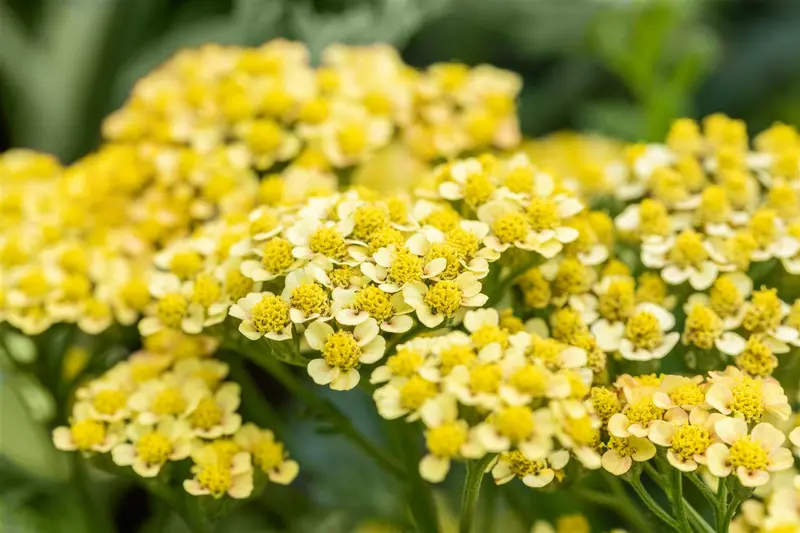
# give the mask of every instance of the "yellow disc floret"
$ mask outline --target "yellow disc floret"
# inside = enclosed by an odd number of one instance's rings
[[[462,293],[457,284],[452,281],[440,281],[433,285],[424,296],[424,302],[431,310],[435,314],[442,314],[446,316],[452,316],[460,309],[462,301]]]
[[[361,349],[352,333],[345,331],[338,331],[329,336],[322,349],[322,355],[328,365],[343,370],[349,370],[358,366],[361,355]]]
[[[310,283],[303,283],[294,288],[290,297],[290,303],[291,307],[300,311],[307,317],[314,315],[325,315],[329,312],[330,306],[327,292],[322,286],[317,283],[312,282]]]
[[[631,341],[636,348],[647,350],[652,350],[661,345],[663,342],[664,335],[657,318],[651,313],[645,311],[637,314],[630,318],[626,325],[625,334],[626,338]]]
[[[136,444],[136,451],[140,459],[147,464],[164,464],[168,459],[173,450],[173,446],[169,439],[164,435],[156,431],[152,431],[142,436]]]
[[[280,297],[273,295],[266,295],[250,310],[253,326],[258,332],[263,334],[280,332],[290,323],[289,310],[289,305]]]
[[[292,254],[293,246],[288,240],[278,237],[274,237],[266,242],[263,246],[262,251],[262,257],[261,261],[264,267],[268,272],[276,274],[282,273],[291,266],[294,261]]]
[[[389,295],[374,285],[371,285],[357,292],[352,305],[352,309],[357,312],[366,312],[379,323],[386,321],[393,316],[393,309],[391,299]]]
[[[715,342],[723,332],[723,325],[722,321],[716,313],[708,306],[697,304],[692,307],[686,319],[683,338],[685,344],[693,345],[704,350],[709,350],[713,348]]]

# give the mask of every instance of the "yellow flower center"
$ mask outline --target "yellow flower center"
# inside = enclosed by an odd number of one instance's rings
[[[267,233],[273,231],[280,223],[278,217],[270,211],[262,210],[259,217],[251,221],[249,225],[249,231],[251,235],[257,235],[261,233]]]
[[[474,173],[467,176],[463,190],[464,198],[468,205],[474,208],[488,201],[491,197],[494,190],[494,185],[491,179],[487,174],[481,173]]]
[[[562,221],[558,212],[558,206],[554,200],[547,198],[532,198],[527,209],[528,220],[531,227],[534,231],[552,230],[559,226]]]
[[[768,191],[769,197],[769,205],[782,219],[791,219],[797,216],[799,210],[797,193],[788,184],[776,184]]]
[[[309,246],[312,252],[323,255],[334,260],[343,260],[347,255],[347,246],[344,239],[336,227],[321,227],[312,234],[309,240]]]
[[[689,197],[689,192],[683,177],[679,172],[673,169],[665,167],[661,167],[654,170],[651,176],[653,194],[657,199],[662,201],[666,204],[671,205],[685,200]]]
[[[200,275],[195,282],[192,298],[193,302],[207,308],[219,300],[222,295],[222,288],[219,282],[211,275]]]
[[[630,277],[631,273],[630,268],[623,262],[617,259],[611,259],[604,265],[601,273],[602,277],[610,277],[617,276]]]
[[[592,387],[590,394],[592,405],[596,414],[605,425],[612,416],[621,411],[621,403],[617,394],[613,391],[604,387]]]
[[[671,150],[677,153],[695,153],[702,148],[703,139],[698,125],[694,120],[686,118],[675,119],[667,135],[666,144]]]
[[[47,278],[41,270],[37,269],[34,269],[27,272],[19,278],[18,283],[19,289],[31,298],[40,298],[46,295],[49,289],[49,284]]]
[[[159,392],[153,399],[151,407],[152,411],[160,415],[178,416],[184,412],[187,407],[187,403],[183,395],[179,389],[175,387],[167,387]]]
[[[693,382],[686,382],[676,387],[669,392],[670,399],[678,406],[697,406],[705,402],[705,396],[703,391],[699,385]]]
[[[444,232],[449,231],[457,227],[460,221],[460,216],[450,205],[434,211],[427,215],[420,221],[422,224],[431,226]]]
[[[459,455],[461,447],[466,443],[468,435],[467,430],[463,425],[456,422],[448,422],[437,427],[428,429],[425,433],[426,442],[426,446],[432,455],[442,458],[451,458]]]
[[[158,301],[157,308],[157,316],[164,325],[171,328],[179,328],[182,320],[186,313],[188,305],[187,299],[179,293],[167,293]]]
[[[388,276],[391,281],[400,285],[420,280],[422,273],[422,259],[409,251],[405,248],[400,248],[395,255],[392,263],[388,270]]]
[[[522,319],[514,315],[514,310],[510,308],[501,311],[499,321],[500,328],[509,334],[514,334],[524,330],[524,325]]]
[[[663,344],[664,335],[661,326],[656,317],[651,313],[645,311],[637,314],[630,318],[626,325],[625,334],[637,349],[652,350]]]
[[[763,392],[763,382],[759,380],[745,376],[730,389],[733,395],[733,400],[730,407],[734,414],[742,417],[749,422],[754,422],[760,420],[764,412],[765,408]]]
[[[360,347],[351,332],[344,331],[339,331],[332,334],[326,341],[322,350],[322,355],[329,366],[345,370],[349,370],[357,367],[362,353]]]
[[[752,252],[758,249],[758,244],[752,233],[748,231],[738,231],[724,243],[724,249],[725,257],[739,270],[746,271],[750,265]]]
[[[511,191],[515,193],[529,193],[533,190],[534,173],[532,168],[528,166],[518,166],[509,171],[505,178],[505,186]]]
[[[405,241],[405,238],[401,232],[391,227],[384,227],[377,231],[372,237],[369,243],[370,249],[373,253],[384,247],[388,247],[392,245],[399,247],[403,245]]]
[[[402,407],[411,411],[417,411],[428,400],[432,398],[437,394],[438,390],[436,385],[417,375],[413,375],[410,379],[403,384],[400,389],[400,402]]]
[[[591,270],[576,259],[572,258],[566,258],[561,263],[553,283],[554,287],[558,293],[575,295],[587,292],[590,288],[592,279],[590,275]]]
[[[386,364],[394,375],[407,378],[412,376],[416,373],[418,368],[424,363],[424,357],[420,354],[412,349],[404,348],[399,350],[395,355],[389,357]]]
[[[284,447],[282,443],[278,442],[271,438],[262,438],[257,441],[251,451],[254,464],[263,470],[263,472],[267,473],[277,468],[283,463],[285,456]]]
[[[552,334],[554,338],[564,342],[570,342],[577,336],[588,332],[588,329],[579,313],[572,308],[568,306],[559,309],[551,315]]]
[[[590,525],[586,518],[581,515],[570,515],[566,516],[563,516],[558,519],[557,524],[556,533],[590,533],[591,531]]]
[[[715,340],[722,334],[723,330],[722,320],[717,315],[710,307],[698,304],[693,306],[686,320],[684,332],[684,342],[698,347],[705,350],[709,350],[714,347]]]
[[[341,150],[345,155],[354,156],[362,153],[367,148],[369,140],[365,127],[361,124],[354,122],[341,126],[336,133],[336,138]]]
[[[748,332],[757,333],[771,331],[779,326],[782,318],[782,302],[778,297],[776,289],[764,289],[753,292],[750,307],[749,305],[743,320],[743,326]]]
[[[63,300],[70,302],[77,302],[87,297],[91,291],[91,283],[85,276],[81,275],[70,274],[64,278],[61,287],[63,294]]]
[[[120,297],[125,305],[130,308],[137,311],[142,311],[148,304],[150,300],[150,296],[146,282],[138,278],[134,278],[127,281],[120,289]]]
[[[228,296],[234,301],[244,297],[253,290],[254,284],[253,280],[243,275],[238,268],[230,268],[225,273],[225,290]]]
[[[395,223],[399,224],[403,224],[407,223],[409,219],[408,214],[408,203],[403,198],[395,196],[396,197],[391,197],[386,200],[386,206],[388,210],[390,220]]]
[[[787,317],[787,325],[796,329],[800,327],[800,299],[797,299],[793,304],[791,309]]]
[[[496,218],[492,225],[492,230],[499,240],[503,243],[511,243],[524,241],[530,229],[527,219],[522,213],[516,212],[510,212]]]
[[[575,442],[578,446],[588,446],[593,445],[598,442],[600,435],[599,429],[594,426],[592,418],[588,416],[578,418],[568,418],[565,422],[565,431]]]
[[[96,411],[104,415],[114,415],[126,406],[127,401],[127,397],[122,391],[111,389],[104,389],[95,394],[92,400],[92,404]]]
[[[173,449],[173,445],[167,437],[157,431],[153,431],[142,436],[136,444],[136,450],[139,457],[142,461],[148,464],[164,464],[172,453]]]
[[[640,375],[635,378],[639,385],[643,387],[656,387],[660,385],[663,379],[664,375],[648,374]]]
[[[83,249],[76,247],[71,247],[66,249],[60,254],[58,262],[60,267],[66,271],[72,273],[85,273],[88,269],[89,260],[86,253]]]
[[[471,334],[471,338],[476,348],[480,350],[482,348],[492,343],[498,343],[502,348],[506,348],[508,345],[508,334],[497,326],[489,324],[484,324]]]
[[[241,446],[231,439],[229,438],[220,438],[213,440],[209,445],[214,451],[218,460],[229,465],[234,456],[242,450]]]
[[[639,424],[645,427],[652,422],[661,419],[666,411],[655,405],[651,397],[647,396],[629,405],[625,412],[625,414],[631,423]]]
[[[545,394],[549,379],[549,377],[543,368],[530,364],[526,364],[513,372],[509,378],[509,384],[521,393],[530,395],[534,397],[541,397]]]
[[[750,472],[761,471],[765,471],[770,464],[769,453],[767,449],[760,443],[749,436],[745,436],[739,438],[731,447],[728,462],[733,468],[744,467]]]
[[[538,268],[531,268],[518,278],[516,282],[521,290],[525,304],[535,309],[540,309],[546,307],[549,303],[552,295],[548,281],[543,276],[541,272]]]
[[[767,344],[762,341],[759,335],[752,335],[747,341],[744,351],[738,356],[736,362],[739,367],[752,376],[765,377],[771,375],[774,370],[778,365],[778,361]]]
[[[447,375],[457,366],[465,366],[469,367],[471,363],[475,360],[477,356],[471,347],[467,345],[458,344],[454,344],[441,350],[439,354],[440,368],[442,374]]]
[[[534,425],[533,414],[530,408],[526,406],[510,406],[502,409],[493,414],[491,418],[493,424],[501,434],[509,439],[514,443],[520,442],[526,439],[532,435],[534,431]]]
[[[479,394],[483,393],[488,394],[492,394],[496,393],[499,387],[502,375],[501,367],[495,363],[484,363],[473,367],[470,373],[469,384],[472,391]]]
[[[446,267],[439,275],[440,279],[450,280],[455,279],[463,268],[459,260],[459,254],[456,248],[446,243],[434,243],[423,258],[423,263],[427,264],[431,261],[438,258],[444,258],[446,261]]]
[[[268,272],[275,274],[282,273],[291,266],[294,261],[292,254],[293,246],[289,241],[278,237],[269,240],[263,245],[261,263]]]
[[[726,190],[720,186],[710,186],[705,188],[701,196],[701,201],[697,211],[697,215],[702,223],[722,223],[727,222],[731,214],[732,208],[728,200]]]
[[[359,312],[365,311],[373,318],[380,323],[385,321],[392,317],[393,313],[392,303],[389,295],[375,286],[371,285],[356,293],[352,307],[354,311]]]
[[[739,311],[744,303],[744,299],[734,282],[727,276],[722,276],[715,281],[710,291],[710,304],[712,309],[721,317],[728,317],[736,315]]]
[[[542,470],[548,468],[548,464],[546,460],[542,460],[534,461],[527,459],[523,453],[517,450],[513,450],[502,454],[502,457],[508,461],[510,470],[518,477],[522,478],[531,475],[536,475],[540,474]]]
[[[697,268],[710,257],[704,245],[702,237],[697,232],[690,230],[685,230],[678,235],[669,254],[669,259],[678,266],[682,268],[692,267]]]
[[[289,305],[280,297],[273,295],[265,295],[251,310],[251,320],[256,331],[263,334],[280,332],[290,323],[289,312]]]
[[[316,314],[323,315],[327,314],[330,308],[327,291],[321,285],[313,283],[304,283],[297,286],[292,292],[290,298],[290,303],[291,307],[299,310],[307,316]]]
[[[636,292],[636,298],[637,302],[647,302],[659,304],[663,303],[666,297],[667,289],[666,285],[659,275],[654,273],[644,273],[637,279],[638,285]]]
[[[267,205],[272,206],[278,205],[282,201],[284,194],[284,180],[279,176],[272,175],[264,178],[259,185],[258,195],[261,202]],[[268,231],[274,228],[274,226],[267,229],[263,229],[263,225],[259,221],[259,227],[260,231]],[[253,227],[251,224],[251,233],[259,233],[253,231]]]
[[[231,488],[232,482],[232,476],[229,465],[226,462],[218,461],[216,462],[210,462],[202,465],[202,468],[197,475],[197,480],[201,486],[210,491],[215,498],[220,498]]]
[[[214,399],[210,397],[205,397],[199,402],[197,406],[189,417],[189,421],[193,427],[208,430],[218,425],[222,422],[223,414],[222,410]]]
[[[189,278],[197,274],[203,267],[203,258],[198,252],[191,250],[177,251],[171,259],[169,265],[170,269],[174,274],[183,279]]]
[[[491,143],[495,131],[497,127],[497,119],[493,115],[486,111],[480,110],[475,111],[467,114],[466,121],[466,130],[475,143],[484,145]]]
[[[280,147],[283,142],[285,134],[280,125],[272,120],[256,120],[251,125],[245,139],[251,150],[257,154],[269,154],[274,152]]]
[[[560,364],[561,360],[561,353],[565,346],[560,342],[554,339],[550,339],[534,338],[529,346],[527,350],[527,355],[536,361],[539,361],[551,367],[557,368]]]
[[[764,208],[753,214],[749,221],[748,228],[752,236],[760,248],[765,248],[774,242],[778,236],[778,229],[776,223],[777,216],[775,211]]]
[[[622,438],[611,435],[609,440],[607,444],[608,449],[614,451],[622,457],[629,457],[635,453],[635,449],[630,443],[630,439],[626,437]]]
[[[685,424],[678,426],[672,440],[671,448],[673,452],[685,461],[692,459],[694,455],[703,454],[711,444],[711,436],[708,430],[703,427],[689,424]]]
[[[88,451],[102,444],[106,437],[106,428],[104,424],[94,420],[88,419],[73,424],[70,429],[72,438],[77,448],[83,451]]]
[[[352,238],[364,242],[368,242],[375,233],[390,224],[388,211],[375,206],[362,206],[355,210],[353,217],[354,227],[352,233]]]
[[[447,232],[445,239],[446,244],[455,249],[460,259],[467,261],[471,259],[479,249],[479,241],[476,235],[469,231],[459,227],[457,227]]]
[[[424,296],[424,302],[431,310],[435,314],[442,314],[446,316],[452,316],[460,309],[462,301],[462,295],[461,291],[456,283],[452,281],[440,281],[433,285]]]
[[[610,283],[605,293],[600,296],[598,310],[603,317],[610,321],[625,321],[633,312],[635,305],[634,285],[632,280],[626,279],[620,279]]]
[[[316,98],[304,102],[299,111],[299,121],[311,124],[318,124],[323,122],[328,118],[330,111],[330,107],[327,101],[321,98]]]

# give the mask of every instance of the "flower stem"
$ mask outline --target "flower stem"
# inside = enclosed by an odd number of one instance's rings
[[[476,508],[482,481],[485,474],[485,469],[494,456],[489,455],[480,459],[468,461],[466,465],[466,476],[464,482],[462,493],[459,526],[459,533],[471,533]]]
[[[671,501],[673,510],[676,516],[681,531],[685,533],[691,533],[692,530],[687,517],[683,496],[683,490],[682,475],[681,471],[673,468],[671,488],[672,496]]]
[[[717,498],[717,496],[709,486],[701,479],[698,476],[695,472],[687,473],[687,478],[695,485],[714,510],[715,516],[719,514],[720,507],[720,503]]]
[[[670,517],[668,513],[662,509],[658,503],[653,499],[643,486],[639,476],[630,479],[629,482],[643,503],[647,506],[650,511],[666,524],[675,530],[679,531],[681,530],[678,523],[674,519]]]
[[[612,494],[610,494],[587,488],[577,487],[573,489],[575,494],[580,498],[595,504],[603,506],[613,510],[633,527],[635,531],[646,531],[650,529],[648,522],[637,507],[633,503],[621,484],[619,483],[619,479],[615,477],[617,483],[613,483],[609,478],[612,490]]]
[[[305,386],[292,371],[267,353],[258,349],[256,343],[241,344],[235,348],[256,364],[263,368],[288,390],[303,401],[318,414],[322,416],[343,436],[349,440],[363,451],[370,457],[385,471],[400,479],[405,479],[404,469],[392,458],[386,454],[356,428],[348,416],[342,412],[332,403],[316,395],[312,390]]]
[[[731,520],[732,520],[735,513],[739,506],[745,499],[737,495],[734,495],[723,516],[721,520],[718,524],[717,529],[718,533],[728,533]]]

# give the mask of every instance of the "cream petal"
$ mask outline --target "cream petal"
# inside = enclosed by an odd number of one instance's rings
[[[613,450],[607,450],[602,457],[602,464],[603,468],[612,474],[619,476],[627,472],[632,465],[632,461],[631,457],[623,457]]]
[[[379,335],[379,328],[376,321],[373,319],[368,319],[354,328],[353,335],[360,346],[364,346],[369,343]]]
[[[255,330],[252,323],[248,321],[244,321],[239,324],[238,331],[244,336],[250,340],[254,341],[260,339],[263,335],[263,334]]]
[[[423,270],[423,275],[426,277],[433,277],[437,276],[443,272],[447,266],[447,259],[439,257],[433,260],[426,264]]]
[[[293,460],[286,460],[276,469],[268,474],[269,479],[273,482],[283,485],[288,485],[296,478],[299,472],[299,466],[297,462]]]
[[[380,336],[375,337],[375,338],[362,348],[362,354],[359,361],[366,364],[371,364],[376,362],[382,358],[385,352],[385,348],[386,342],[384,338]]]
[[[747,424],[743,419],[730,417],[717,421],[714,426],[714,430],[721,440],[726,443],[732,445],[738,439],[746,435],[748,430]]]
[[[397,315],[386,321],[381,324],[381,330],[393,333],[403,333],[408,331],[414,326],[414,319],[407,315]]]
[[[360,373],[355,369],[349,369],[348,371],[342,372],[330,382],[330,387],[332,390],[343,391],[350,390],[356,387],[360,380]]]
[[[668,284],[675,285],[681,284],[691,277],[691,271],[688,269],[682,269],[674,265],[669,265],[664,268],[661,273],[662,277]]]
[[[313,350],[320,351],[322,350],[327,339],[334,332],[332,327],[323,321],[315,321],[305,330],[305,338],[309,345]]]
[[[450,459],[437,457],[430,454],[424,457],[420,462],[419,467],[420,476],[427,481],[434,483],[441,482],[446,476],[450,468]]]
[[[551,469],[544,469],[537,475],[527,475],[522,478],[522,482],[527,486],[533,488],[541,488],[551,483],[555,477],[555,472]]]
[[[309,375],[313,380],[316,383],[320,385],[326,385],[330,383],[334,376],[331,368],[324,359],[316,359],[309,362],[307,366],[307,370]]]
[[[733,332],[727,331],[722,334],[715,342],[715,346],[722,352],[731,356],[736,356],[743,352],[746,344],[745,339],[738,334]]]
[[[702,265],[700,270],[693,272],[690,278],[690,283],[693,288],[697,290],[704,290],[710,287],[718,276],[719,270],[717,266],[710,262],[704,262]]]
[[[751,471],[740,465],[736,470],[736,474],[742,486],[750,488],[759,487],[768,483],[770,477],[768,472],[764,471]]]
[[[784,442],[786,438],[783,432],[777,429],[769,423],[760,423],[753,428],[751,432],[752,438],[764,444],[770,449],[779,448]]]
[[[729,450],[725,444],[719,443],[714,443],[707,450],[706,455],[708,459],[707,466],[709,471],[716,477],[726,477],[731,473],[732,469],[727,463],[729,455]]]
[[[368,313],[366,311],[356,312],[353,309],[347,308],[337,312],[335,316],[337,322],[343,325],[350,326],[356,326],[363,323],[370,318]]]

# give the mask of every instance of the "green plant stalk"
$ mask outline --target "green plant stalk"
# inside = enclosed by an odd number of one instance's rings
[[[459,533],[471,533],[474,520],[475,512],[482,482],[486,468],[492,459],[494,455],[489,455],[480,459],[468,461],[466,465],[466,476],[464,482],[462,493],[459,523]]]
[[[676,516],[681,531],[685,533],[691,533],[692,530],[687,517],[685,505],[683,497],[683,481],[681,471],[677,469],[673,469],[672,477],[671,490],[672,495],[671,500],[672,506]]]
[[[670,527],[677,531],[681,530],[678,523],[672,518],[660,506],[650,495],[646,490],[641,483],[640,477],[637,476],[632,479],[629,482],[641,500],[648,508],[652,513]]]
[[[717,495],[702,481],[695,472],[692,472],[685,475],[698,489],[712,507],[716,517],[719,513],[720,507],[720,503],[717,498]]]
[[[734,495],[717,527],[717,533],[728,533],[731,520],[739,506],[739,505],[746,499],[738,495]]]
[[[718,479],[718,491],[717,495],[718,503],[718,513],[716,519],[717,531],[725,531],[723,524],[723,520],[727,512],[728,504],[728,493],[727,480],[722,478]]]
[[[709,524],[706,521],[698,511],[684,500],[684,504],[688,512],[689,516],[689,520],[692,525],[701,533],[715,533],[714,528]]]
[[[590,502],[610,509],[614,511],[631,525],[635,531],[646,531],[650,528],[650,524],[635,505],[631,501],[628,495],[624,492],[624,488],[620,486],[623,492],[618,492],[617,487],[611,484],[613,494],[608,494],[603,492],[599,492],[592,489],[576,487],[573,490],[578,497]]]
[[[348,417],[330,402],[318,396],[295,376],[290,369],[275,359],[268,353],[258,350],[255,343],[240,344],[236,349],[241,350],[243,354],[256,364],[263,368],[292,393],[301,399],[318,414],[324,416],[338,431],[342,435],[358,447],[374,460],[376,464],[388,473],[402,480],[406,477],[404,470],[394,459],[387,455],[357,429]]]

